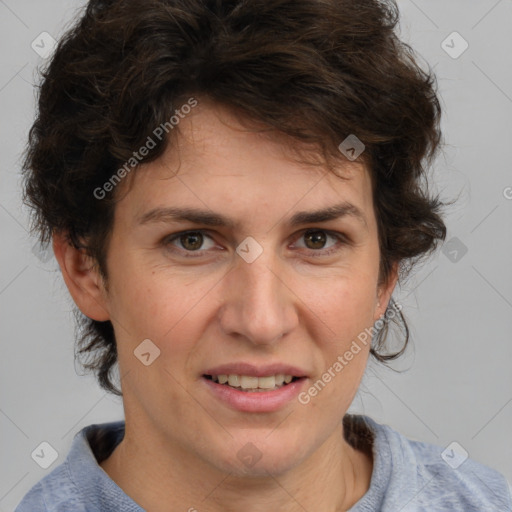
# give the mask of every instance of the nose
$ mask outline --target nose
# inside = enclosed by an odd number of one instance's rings
[[[236,267],[227,274],[220,291],[223,304],[219,311],[219,319],[221,328],[224,334],[246,339],[255,345],[273,345],[282,337],[293,330],[298,324],[299,320],[295,305],[297,299],[286,280],[284,265],[268,250],[264,250],[262,254],[250,264],[237,256]]]

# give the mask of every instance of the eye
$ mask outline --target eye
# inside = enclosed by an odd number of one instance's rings
[[[321,229],[309,229],[301,234],[299,240],[305,240],[305,245],[301,246],[310,249],[314,254],[314,256],[323,256],[334,252],[341,249],[341,246],[346,245],[348,242],[346,236],[340,233],[331,232]],[[330,238],[334,243],[326,246]],[[341,245],[338,248],[337,245]]]
[[[172,246],[178,245],[178,252],[192,253],[196,252],[200,254],[204,251],[211,249],[216,245],[211,238],[211,237],[201,230],[189,231],[177,233],[169,236],[164,239],[162,243],[173,250]],[[203,247],[205,239],[210,239],[210,246]]]
[[[179,253],[186,257],[200,257],[207,251],[215,248],[216,245],[212,238],[203,230],[193,230],[176,233],[168,236],[162,240],[162,245],[173,252]],[[305,244],[301,245],[296,241],[294,245],[300,248],[308,249],[312,256],[325,256],[337,251],[341,250],[343,246],[349,244],[347,237],[341,233],[327,231],[322,229],[308,229],[301,234],[298,240],[304,240]]]

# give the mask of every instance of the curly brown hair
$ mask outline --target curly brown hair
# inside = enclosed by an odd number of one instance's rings
[[[326,159],[345,159],[337,146],[352,133],[366,146],[361,158],[371,174],[380,245],[380,282],[387,280],[394,263],[399,263],[401,280],[422,257],[432,252],[447,234],[439,211],[445,204],[428,192],[426,173],[441,144],[440,109],[434,73],[421,69],[413,50],[394,33],[400,17],[394,0],[91,0],[58,44],[55,53],[42,71],[37,117],[31,129],[23,163],[25,202],[32,207],[32,229],[39,233],[42,244],[49,243],[54,232],[64,232],[73,246],[86,248],[107,281],[105,262],[116,199],[115,188],[100,201],[93,192],[104,185],[176,108],[192,97],[206,97],[301,144],[315,146]],[[117,395],[123,395],[110,378],[118,359],[113,324],[91,320],[78,312],[78,353],[91,359],[81,363],[94,371],[101,387]],[[404,332],[403,348],[395,353],[380,354],[387,337],[387,323],[380,329],[370,352],[381,363],[401,356],[409,340],[409,328],[400,310],[397,324]],[[172,141],[164,136],[142,160],[146,163],[157,159]]]

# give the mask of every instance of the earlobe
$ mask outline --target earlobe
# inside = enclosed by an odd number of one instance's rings
[[[75,248],[69,241],[65,233],[54,233],[52,239],[54,252],[62,273],[66,285],[74,301],[83,314],[94,320],[101,321],[105,321],[110,319],[107,305],[105,289],[103,279],[100,274],[92,259],[83,248],[79,249]]]

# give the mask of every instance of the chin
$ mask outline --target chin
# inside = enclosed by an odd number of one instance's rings
[[[284,440],[276,438],[273,443],[247,440],[246,436],[243,441],[234,442],[232,450],[225,452],[217,457],[213,456],[214,460],[210,460],[220,471],[227,473],[231,473],[233,477],[248,478],[267,478],[271,475],[276,477],[286,473],[301,463],[307,455],[304,451],[304,444],[299,442],[284,445]],[[226,446],[218,447],[226,451]]]

